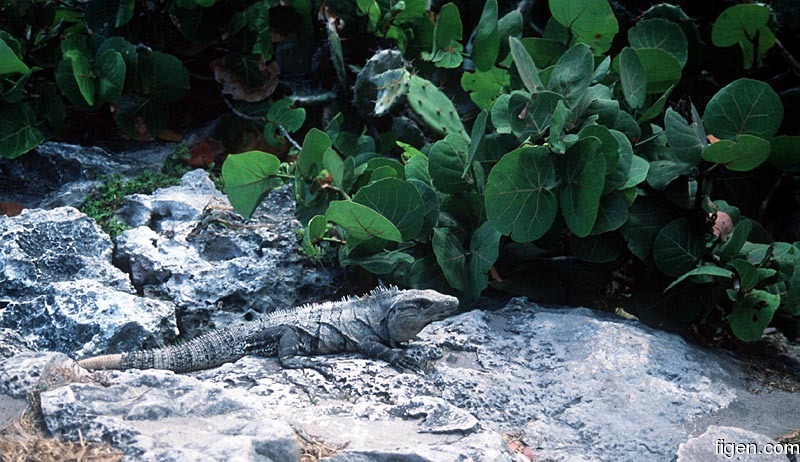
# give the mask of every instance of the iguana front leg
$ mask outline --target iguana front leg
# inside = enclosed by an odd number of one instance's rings
[[[409,350],[389,348],[376,337],[373,337],[362,340],[358,345],[359,350],[366,356],[370,358],[383,360],[401,372],[409,370],[416,371],[421,369],[419,357]]]

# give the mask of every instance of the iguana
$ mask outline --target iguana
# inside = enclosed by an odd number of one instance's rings
[[[458,307],[458,299],[430,290],[402,290],[391,287],[375,289],[362,297],[347,297],[337,301],[306,305],[293,309],[277,311],[257,322],[215,330],[179,345],[156,349],[87,358],[78,362],[81,367],[92,370],[105,369],[165,369],[180,373],[206,369],[237,360],[246,355],[276,356],[283,368],[313,368],[329,378],[325,366],[301,356],[321,355],[350,352],[359,352],[370,358],[380,359],[401,370],[418,368],[414,355],[396,347],[412,339],[426,326],[455,312]]]

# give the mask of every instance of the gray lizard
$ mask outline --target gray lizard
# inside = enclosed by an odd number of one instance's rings
[[[455,312],[458,307],[458,299],[430,290],[401,290],[392,287],[375,289],[362,297],[347,297],[337,301],[306,305],[293,309],[274,312],[257,322],[215,330],[179,345],[157,349],[93,357],[78,361],[81,367],[92,370],[105,369],[165,369],[180,373],[206,369],[237,360],[246,355],[276,356],[284,368],[313,368],[329,378],[326,367],[303,356],[351,352],[359,352],[370,358],[380,359],[401,370],[418,368],[417,361],[413,354],[397,347],[402,343],[411,340],[426,326]]]

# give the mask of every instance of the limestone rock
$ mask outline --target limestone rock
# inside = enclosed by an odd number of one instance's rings
[[[132,282],[140,292],[148,296],[172,301],[178,306],[181,325],[188,331],[200,332],[208,320],[219,326],[251,319],[261,314],[324,298],[333,291],[333,273],[313,264],[299,254],[296,233],[301,226],[293,216],[294,204],[290,189],[273,190],[249,221],[244,222],[210,180],[204,170],[196,170],[183,176],[182,185],[158,190],[149,196],[138,195],[128,197],[120,216],[127,223],[136,227],[122,233],[117,239],[116,263],[131,274]]]
[[[92,219],[70,207],[49,210],[26,210],[17,217],[0,216],[0,328],[14,329],[25,342],[38,348],[59,351],[79,357],[136,348],[142,345],[157,345],[174,338],[177,333],[173,306],[166,302],[137,296],[127,275],[112,265],[112,243]],[[15,348],[4,342],[1,349]]]
[[[111,384],[107,387],[89,383],[75,383],[41,394],[41,404],[47,428],[53,435],[73,440],[106,441],[119,448],[128,456],[137,461],[214,461],[227,460],[252,461],[291,461],[300,459],[300,447],[291,427],[284,423],[272,420],[246,392],[226,389],[217,384],[201,382],[193,378],[162,371],[145,371],[134,373],[115,373]]]
[[[788,458],[784,453],[774,453],[775,449],[784,450],[777,442],[766,436],[750,431],[735,427],[717,426],[711,425],[704,433],[681,444],[678,451],[678,462],[703,462],[726,461],[767,462],[787,462]],[[766,450],[767,445],[770,449]]]

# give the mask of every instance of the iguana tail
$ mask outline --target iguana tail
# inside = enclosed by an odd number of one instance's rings
[[[237,360],[246,354],[246,347],[247,329],[242,326],[215,330],[182,344],[156,349],[127,353],[106,355],[88,358],[77,362],[81,367],[92,370],[113,369],[119,370],[132,369],[159,369],[170,370],[178,373],[196,371],[215,367],[225,363]]]

